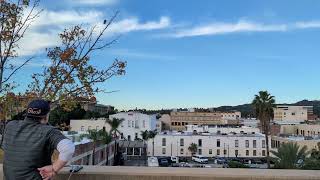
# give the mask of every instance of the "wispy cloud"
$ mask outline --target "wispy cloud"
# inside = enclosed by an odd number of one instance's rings
[[[164,35],[168,37],[178,38],[198,36],[208,36],[228,34],[234,33],[257,32],[282,32],[296,30],[300,29],[315,28],[320,28],[320,21],[307,21],[290,23],[276,24],[271,24],[261,23],[244,20],[241,20],[235,23],[231,23],[219,22],[196,26],[190,26],[179,29],[172,33]]]
[[[144,52],[132,50],[126,49],[113,49],[109,51],[112,55],[119,56],[126,58],[126,57],[130,58],[141,59],[145,59],[152,60],[150,59],[161,60],[174,60],[179,58],[173,55],[169,55],[156,53]]]
[[[296,27],[301,29],[312,28],[320,28],[320,21],[307,21],[303,22],[297,22],[295,25]]]
[[[231,33],[248,32],[257,32],[278,31],[286,31],[288,27],[284,24],[276,25],[270,25],[252,22],[246,21],[239,21],[236,23],[214,23],[206,25],[193,27],[180,30],[168,36],[179,38],[184,37],[198,36],[211,35],[218,35]]]
[[[22,40],[19,45],[20,48],[18,52],[21,56],[33,55],[43,51],[47,48],[59,45],[59,39],[58,34],[63,31],[63,29],[76,25],[81,24],[87,27],[97,25],[98,28],[104,26],[102,23],[106,16],[100,11],[93,10],[87,11],[77,11],[73,10],[65,11],[53,11],[45,10],[40,16],[32,25],[30,29],[26,32],[25,36]],[[170,26],[170,19],[167,17],[162,17],[157,21],[152,21],[142,22],[136,17],[130,17],[116,21],[111,25],[106,33],[106,36],[110,36],[118,34],[122,34],[131,32],[136,31],[149,31],[158,29],[162,29]]]
[[[88,5],[113,5],[117,3],[118,3],[119,0],[69,0],[73,3]]]

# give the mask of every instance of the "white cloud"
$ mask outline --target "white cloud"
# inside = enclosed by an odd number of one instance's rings
[[[119,1],[117,0],[71,0],[72,3],[75,3],[87,5],[112,5],[117,3]]]
[[[103,26],[102,22],[104,18],[104,14],[102,12],[93,10],[89,11],[76,11],[72,10],[68,11],[52,11],[46,10],[41,13],[39,18],[34,21],[30,29],[26,33],[23,39],[20,41],[19,46],[20,48],[18,52],[21,56],[33,55],[40,52],[44,52],[45,48],[51,47],[59,45],[59,39],[58,34],[68,27],[75,25],[81,24],[85,27],[91,27],[94,25],[98,25],[98,28]],[[167,17],[161,17],[159,21],[150,21],[143,23],[139,22],[139,19],[135,17],[130,17],[132,18],[123,19],[115,22],[111,25],[106,33],[106,36],[111,36],[120,33],[128,33],[133,31],[150,30],[160,29],[168,27],[170,24],[170,19]]]
[[[185,29],[179,30],[176,32],[168,36],[179,38],[184,37],[197,36],[212,35],[216,35],[232,33],[243,32],[257,32],[278,31],[285,31],[289,28],[286,24],[274,25],[270,25],[257,23],[246,21],[239,21],[236,23],[215,23],[202,26],[193,27]]]
[[[320,28],[320,21],[307,21],[303,22],[298,22],[295,24],[296,28],[306,29],[307,28]]]
[[[131,17],[133,18],[129,18],[121,20],[112,24],[109,29],[108,32],[115,33],[125,33],[135,31],[144,31],[161,29],[166,28],[170,26],[170,19],[167,17],[161,17],[159,21],[151,21],[143,23],[139,22],[139,19],[135,17]]]

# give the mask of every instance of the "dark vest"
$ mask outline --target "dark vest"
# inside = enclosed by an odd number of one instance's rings
[[[51,164],[51,157],[53,152],[55,148],[48,140],[48,136],[50,132],[54,129],[54,127],[42,124],[39,121],[31,119],[26,119],[22,121],[17,121],[15,120],[8,123],[6,127],[5,132],[3,143],[4,157],[4,164],[3,166],[5,179],[8,180],[42,180],[42,179],[37,169],[38,168]]]

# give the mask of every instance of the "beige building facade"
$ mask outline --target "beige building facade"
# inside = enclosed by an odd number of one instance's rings
[[[288,123],[293,122],[297,123],[307,121],[309,118],[313,113],[313,107],[311,106],[291,106],[283,105],[279,105],[275,108],[274,109],[274,121],[281,123]]]
[[[223,112],[171,112],[170,117],[171,115],[171,122],[170,124],[171,128],[169,129],[174,130],[181,131],[186,130],[186,126],[189,125],[212,125],[233,124],[239,124],[239,120],[241,116],[241,113],[239,112],[221,113]]]

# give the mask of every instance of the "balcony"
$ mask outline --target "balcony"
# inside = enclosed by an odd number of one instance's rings
[[[70,180],[95,180],[99,179],[106,180],[152,180],[217,180],[286,180],[318,180],[320,176],[320,171],[294,170],[280,170],[272,169],[268,170],[256,169],[225,169],[203,168],[202,169],[196,168],[173,168],[139,167],[132,167],[92,166],[85,166],[79,173],[73,174]],[[68,168],[66,168],[53,180],[67,180],[69,176]],[[0,166],[0,180],[3,180],[2,164]]]

